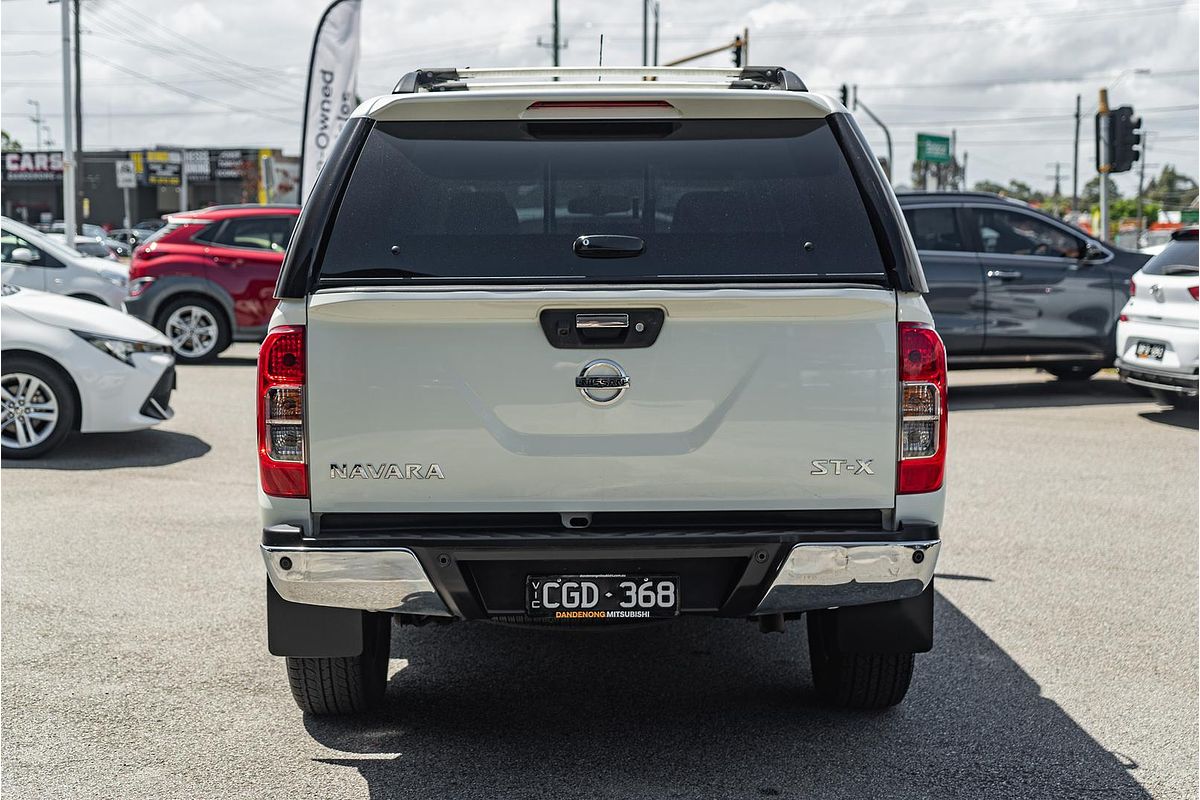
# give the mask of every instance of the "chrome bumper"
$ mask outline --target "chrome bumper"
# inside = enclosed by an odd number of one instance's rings
[[[435,590],[415,554],[406,548],[321,549],[260,545],[270,581],[280,596],[290,602],[332,607],[438,616],[453,616]]]
[[[756,610],[756,615],[792,612],[874,603],[915,597],[923,592],[932,579],[940,547],[940,540],[912,542],[872,543],[801,543],[793,547],[771,586]]]
[[[759,615],[869,604],[918,596],[931,583],[940,547],[940,540],[904,542],[801,543],[793,546],[753,614]],[[343,608],[437,616],[454,616],[433,585],[413,551],[406,548],[317,548],[260,545],[270,581],[281,598],[289,602]]]

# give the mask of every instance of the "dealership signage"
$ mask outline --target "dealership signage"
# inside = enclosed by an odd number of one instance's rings
[[[241,179],[244,173],[246,159],[242,150],[224,150],[218,152],[216,160],[215,177],[219,179]]]
[[[146,180],[149,185],[156,186],[179,186],[181,173],[182,157],[179,151],[152,150],[145,152],[144,159]]]
[[[13,152],[3,153],[4,181],[40,182],[61,181],[63,169],[63,155],[61,151],[47,152]]]

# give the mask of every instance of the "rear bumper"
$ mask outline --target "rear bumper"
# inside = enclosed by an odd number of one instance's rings
[[[1197,397],[1200,378],[1194,371],[1189,374],[1184,372],[1150,367],[1144,363],[1134,363],[1118,358],[1115,362],[1120,380],[1126,383],[1140,387],[1179,394],[1188,397]]]
[[[527,574],[672,574],[680,577],[680,613],[735,617],[798,613],[810,610],[887,602],[919,596],[931,582],[940,548],[937,525],[910,525],[899,531],[780,531],[776,530],[566,533],[552,537],[514,533],[459,533],[437,537],[405,537],[405,541],[383,543],[376,539],[324,541],[303,538],[300,529],[285,525],[265,529],[261,550],[270,582],[281,598],[292,603],[429,616],[525,621],[524,588]]]

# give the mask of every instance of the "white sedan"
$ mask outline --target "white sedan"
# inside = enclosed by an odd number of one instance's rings
[[[156,329],[124,313],[80,300],[5,284],[0,297],[0,448],[4,458],[36,458],[56,448],[72,432],[114,432],[144,429],[171,418],[170,397],[175,384],[174,359],[169,340]]]
[[[1163,251],[1151,259],[1131,278],[1130,297],[1120,314],[1117,329],[1117,367],[1122,381],[1150,391],[1161,401],[1174,405],[1196,403],[1200,365],[1200,244],[1197,227],[1178,230]]]
[[[67,248],[64,242],[58,241],[26,225],[6,217],[0,217],[0,267],[3,283],[71,296],[119,309],[123,307],[128,279],[128,267],[116,261],[85,256]]]

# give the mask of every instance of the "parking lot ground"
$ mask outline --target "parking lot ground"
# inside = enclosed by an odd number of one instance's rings
[[[843,713],[820,706],[810,689],[803,624],[766,636],[744,621],[693,619],[623,632],[520,630],[479,623],[395,629],[389,701],[379,713],[359,721],[304,718],[287,693],[282,662],[267,655],[264,642],[264,577],[259,557],[253,419],[254,347],[237,345],[214,366],[180,367],[175,419],[157,430],[124,436],[77,437],[52,457],[35,463],[6,462],[2,472],[3,793],[6,798],[535,798],[909,798],[1195,798],[1197,791],[1197,423],[1195,413],[1164,410],[1105,376],[1077,385],[1057,383],[1034,371],[952,372],[948,510],[938,574],[936,650],[919,658],[909,700],[884,714]]]

